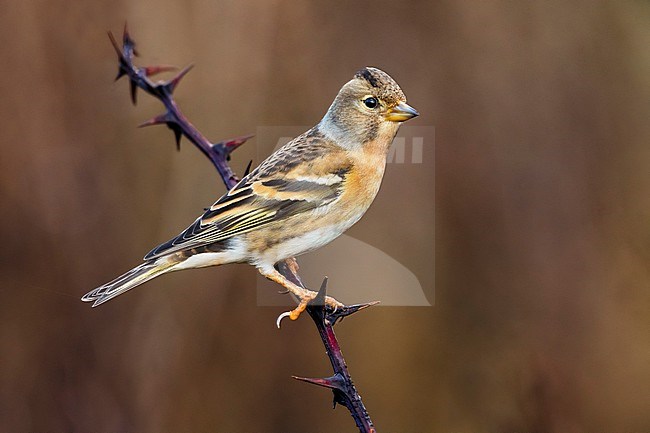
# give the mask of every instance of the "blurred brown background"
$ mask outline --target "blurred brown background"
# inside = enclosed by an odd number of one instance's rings
[[[94,310],[78,301],[80,295],[138,263],[145,251],[180,231],[223,190],[210,163],[187,142],[179,154],[165,128],[138,130],[134,126],[160,111],[159,103],[144,95],[133,109],[125,82],[112,83],[117,63],[104,31],[119,31],[126,19],[142,53],[141,63],[198,64],[176,93],[179,102],[194,124],[214,140],[252,132],[260,125],[311,125],[319,119],[342,83],[363,65],[381,66],[396,78],[421,114],[411,125],[436,125],[435,196],[433,165],[400,176],[391,166],[376,205],[351,233],[410,265],[422,283],[433,308],[376,308],[344,322],[337,330],[351,371],[380,432],[650,432],[650,5],[647,1],[443,2],[145,1],[2,1],[0,8],[2,74],[0,187],[2,240],[0,275],[0,432],[297,432],[356,431],[345,409],[331,410],[329,392],[292,381],[290,374],[317,376],[331,372],[314,328],[307,318],[275,330],[274,319],[283,309],[255,306],[254,270],[242,265],[168,275]],[[256,152],[255,141],[235,153],[232,166],[240,173]],[[436,265],[434,274],[431,254],[435,201]]]

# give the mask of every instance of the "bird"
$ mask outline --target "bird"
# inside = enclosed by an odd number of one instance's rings
[[[366,67],[356,72],[350,81],[344,84],[320,122],[273,153],[221,197],[179,235],[155,248],[144,256],[143,263],[111,281],[85,294],[81,299],[96,307],[156,277],[174,271],[235,263],[247,263],[254,266],[265,277],[281,285],[299,300],[298,307],[284,314],[295,321],[317,294],[288,280],[274,267],[277,263],[309,252],[328,244],[356,223],[367,211],[380,189],[390,146],[402,123],[419,115],[418,111],[407,104],[405,95],[394,79],[384,71],[374,67]],[[338,301],[327,296],[326,304],[334,309],[344,305]]]

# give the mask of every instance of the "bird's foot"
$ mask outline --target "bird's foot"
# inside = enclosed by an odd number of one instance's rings
[[[315,299],[318,293],[310,290],[303,290],[300,294],[296,294],[299,299],[299,304],[295,309],[281,314],[276,321],[277,327],[280,328],[281,320],[288,316],[293,321],[297,320],[307,307],[309,303]],[[331,308],[335,311],[339,308],[344,307],[344,304],[329,296],[325,296],[325,305]]]

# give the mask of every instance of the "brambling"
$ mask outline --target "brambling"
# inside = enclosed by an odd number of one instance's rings
[[[121,276],[83,296],[82,300],[97,306],[159,275],[178,270],[245,262],[254,266],[267,278],[280,284],[299,299],[299,306],[287,314],[294,321],[317,294],[297,285],[285,278],[274,266],[278,262],[312,251],[334,240],[360,219],[370,206],[379,190],[386,164],[387,153],[401,123],[418,115],[417,111],[406,103],[406,97],[396,82],[386,72],[367,66],[342,87],[322,120],[315,126],[277,150],[246,176],[179,235],[155,248],[144,257],[144,262]],[[328,296],[326,303],[335,308],[343,305]]]

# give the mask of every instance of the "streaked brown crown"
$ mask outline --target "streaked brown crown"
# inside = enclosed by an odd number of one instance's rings
[[[372,67],[366,67],[355,73],[355,78],[359,78],[365,80],[371,87],[376,88],[377,96],[388,104],[391,105],[406,100],[404,93],[394,79],[382,70]]]

